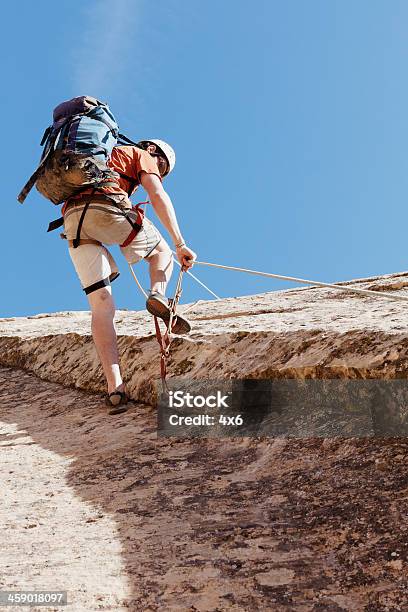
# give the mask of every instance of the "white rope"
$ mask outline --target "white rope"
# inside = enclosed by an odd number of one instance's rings
[[[391,300],[408,302],[408,296],[397,295],[385,292],[378,292],[370,290],[339,285],[338,284],[326,283],[294,277],[275,274],[252,270],[238,267],[221,265],[208,262],[195,261],[194,264],[234,271],[287,281],[296,282],[302,284],[330,288],[341,291],[346,292]],[[212,295],[218,300],[221,299],[191,272],[187,269],[187,273]],[[129,264],[132,273],[139,287],[147,299],[148,296],[138,281],[131,265]],[[196,305],[201,299],[186,308],[183,312],[186,312]],[[173,256],[174,261],[180,266],[180,262]],[[171,252],[176,255],[174,251]]]
[[[204,288],[212,295],[218,300],[222,299],[217,295],[210,289],[192,273],[188,270],[186,272],[198,283]],[[173,257],[173,259],[178,266],[182,266],[179,262],[176,258],[177,257]],[[175,255],[175,251],[172,251],[173,255]]]
[[[222,299],[218,296],[194,275],[190,271],[185,271],[193,278],[211,294],[218,300]],[[147,300],[148,295],[140,283],[135,273],[131,264],[129,263],[128,265],[136,283]],[[186,312],[198,304],[201,300],[198,300],[186,308],[183,312]],[[179,262],[174,258],[174,261],[181,267]]]
[[[148,298],[148,294],[145,291],[138,280],[134,271],[131,264],[129,262],[129,267],[134,278],[139,288],[144,295],[146,299]]]
[[[194,264],[241,272],[260,276],[301,283],[301,284],[312,285],[320,287],[326,287],[341,291],[365,295],[372,297],[381,298],[392,300],[404,301],[408,301],[408,296],[395,295],[387,292],[380,292],[364,289],[355,288],[333,284],[309,280],[293,277],[257,271],[238,267],[228,266],[206,262],[195,261]]]
[[[188,308],[183,308],[182,313],[183,315],[194,307],[196,306],[204,300],[198,300],[186,307]]]

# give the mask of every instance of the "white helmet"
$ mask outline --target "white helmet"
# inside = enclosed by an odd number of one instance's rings
[[[151,139],[149,140],[145,140],[138,143],[140,145],[144,148],[150,143],[155,144],[160,151],[167,160],[169,169],[164,176],[168,175],[173,169],[175,165],[176,159],[175,151],[169,144],[164,141],[157,139]]]

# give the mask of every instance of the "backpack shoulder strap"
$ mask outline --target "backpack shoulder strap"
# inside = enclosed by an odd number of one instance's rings
[[[26,198],[36,182],[40,175],[42,171],[42,163],[31,176],[24,186],[23,188],[18,195],[17,200],[22,204],[23,204]]]
[[[121,133],[119,133],[118,136],[118,144],[126,145],[130,145],[135,146],[140,149],[145,150],[139,144],[130,139],[126,136]]]
[[[45,148],[39,165],[35,171],[28,180],[18,195],[17,199],[22,205],[39,177],[42,174],[45,163],[51,151],[52,145],[54,143],[48,142],[52,130],[49,126],[45,132],[42,139],[42,144],[47,141],[47,146]]]
[[[52,126],[48,126],[50,127],[47,127],[44,133],[40,143],[40,146],[43,146],[47,140],[52,130]]]

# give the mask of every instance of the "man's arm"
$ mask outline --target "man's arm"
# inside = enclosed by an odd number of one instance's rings
[[[174,207],[170,198],[163,186],[159,178],[154,174],[150,174],[142,172],[140,178],[142,185],[147,192],[156,214],[170,235],[177,252],[177,257],[180,263],[187,268],[192,267],[194,259],[196,259],[196,254],[186,246],[178,224]]]

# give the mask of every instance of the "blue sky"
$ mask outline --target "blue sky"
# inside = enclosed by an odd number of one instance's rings
[[[123,132],[137,139],[156,137],[169,141],[177,151],[177,166],[165,185],[173,200],[184,235],[201,260],[332,282],[407,270],[408,132],[407,36],[408,4],[402,0],[253,0],[155,0],[90,0],[86,2],[21,1],[3,6],[2,40],[2,170],[1,243],[3,266],[0,317],[88,308],[64,244],[57,234],[45,234],[48,221],[59,216],[59,210],[33,190],[23,207],[16,202],[16,195],[36,165],[41,152],[39,142],[56,103],[74,96],[88,94],[109,102]],[[193,271],[220,296],[236,296],[289,287],[286,283],[197,267]],[[123,273],[113,286],[118,308],[143,309],[143,301],[119,252],[113,251]],[[207,294],[190,279],[185,279],[183,301],[207,298]],[[146,287],[147,279],[144,263],[135,268]],[[142,190],[135,201],[144,199]]]

